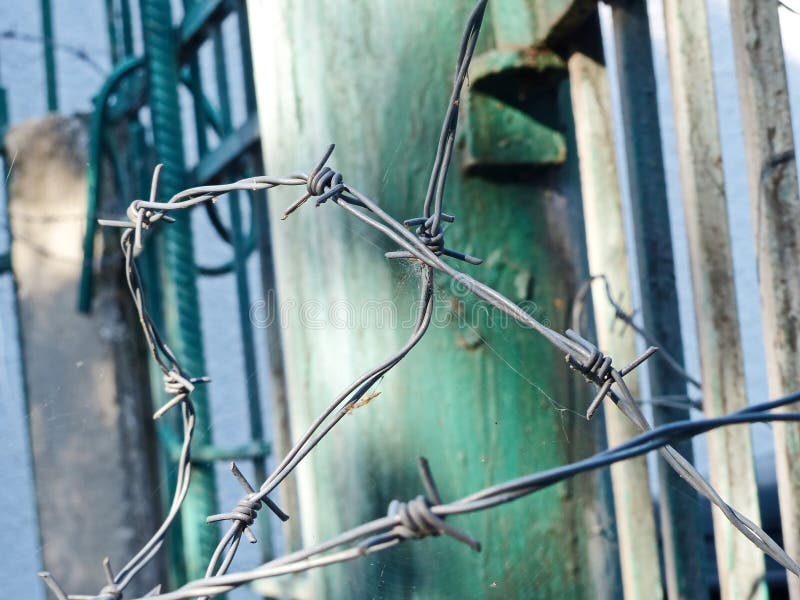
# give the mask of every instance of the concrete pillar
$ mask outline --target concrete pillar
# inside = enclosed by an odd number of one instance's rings
[[[81,260],[81,242],[85,222],[87,133],[83,119],[51,116],[10,128],[5,138],[5,152],[12,164],[9,208],[11,221],[13,268],[18,286],[20,323],[26,379],[34,471],[45,569],[70,593],[97,593],[105,583],[100,560],[108,555],[116,568],[123,566],[159,524],[153,462],[150,450],[153,446],[148,381],[143,346],[124,291],[118,246],[109,238],[102,254],[92,315],[79,315],[74,308]],[[146,570],[130,589],[141,594],[153,587],[160,577],[157,566]]]

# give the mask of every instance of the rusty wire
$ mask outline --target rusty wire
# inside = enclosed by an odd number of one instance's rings
[[[321,413],[256,491],[233,465],[233,471],[246,493],[231,511],[209,516],[208,522],[232,521],[209,563],[206,577],[163,595],[158,587],[144,597],[165,600],[216,595],[253,580],[349,560],[396,545],[402,541],[445,533],[478,550],[479,543],[446,523],[445,517],[489,508],[520,498],[585,470],[598,468],[657,449],[688,483],[720,509],[735,527],[786,569],[800,576],[800,567],[758,526],[729,506],[690,464],[668,444],[672,441],[734,423],[800,419],[800,415],[768,412],[776,402],[721,418],[675,424],[651,430],[623,378],[657,350],[652,346],[625,368],[615,369],[611,360],[577,332],[569,329],[562,334],[544,325],[499,292],[446,263],[442,255],[477,265],[481,260],[445,247],[442,223],[453,223],[454,217],[443,212],[443,192],[454,143],[460,94],[478,37],[487,0],[479,0],[469,18],[460,45],[453,91],[446,114],[423,207],[423,216],[400,223],[367,196],[345,182],[344,177],[326,164],[334,149],[331,145],[311,174],[297,173],[282,177],[250,177],[230,184],[190,188],[161,203],[157,201],[158,166],[155,170],[149,201],[135,200],[127,210],[127,220],[100,220],[101,225],[123,228],[120,240],[125,262],[127,282],[151,354],[163,373],[165,388],[171,399],[154,414],[155,418],[180,405],[184,424],[182,451],[178,463],[178,483],[168,515],[147,544],[115,575],[107,561],[103,562],[108,584],[97,596],[67,595],[47,572],[41,575],[59,600],[121,600],[126,586],[159,550],[185,496],[191,474],[190,445],[196,418],[190,396],[196,385],[208,382],[206,377],[192,377],[183,370],[148,315],[135,258],[141,250],[148,233],[161,222],[173,222],[169,213],[208,203],[229,192],[264,190],[279,186],[306,186],[306,192],[286,210],[285,218],[312,197],[319,206],[329,201],[383,234],[399,246],[399,250],[387,253],[387,258],[413,258],[422,263],[419,312],[410,339],[397,352],[356,379]],[[565,355],[568,364],[598,389],[586,413],[589,419],[607,397],[645,433],[627,443],[574,464],[498,484],[451,503],[442,503],[426,462],[420,466],[426,493],[407,503],[393,502],[386,517],[364,524],[322,544],[276,559],[248,572],[227,574],[243,536],[256,541],[250,530],[264,503],[283,520],[288,517],[267,497],[355,405],[369,394],[370,388],[391,369],[421,340],[431,322],[435,270],[447,275],[481,299],[539,333]],[[327,555],[329,550],[359,541],[357,545]]]

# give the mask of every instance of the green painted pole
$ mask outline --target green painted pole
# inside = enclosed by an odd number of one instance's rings
[[[641,312],[645,328],[654,336],[661,348],[683,365],[683,352],[677,294],[663,158],[647,5],[644,0],[618,0],[612,4],[614,35],[620,92],[628,177],[641,298]],[[660,517],[665,579],[670,598],[697,598],[708,594],[704,569],[704,548],[697,494],[682,482],[676,472],[660,457],[658,463]],[[651,397],[686,396],[688,384],[657,354],[646,366],[649,372]],[[653,410],[655,424],[661,424],[690,418],[689,409],[655,404]],[[674,443],[675,448],[689,461],[693,461],[692,441]]]
[[[376,388],[382,394],[344,419],[298,470],[305,544],[326,539],[359,523],[385,514],[390,499],[408,500],[423,491],[414,467],[419,454],[428,457],[443,498],[450,498],[514,476],[563,463],[593,451],[593,425],[574,415],[585,410],[583,384],[543,339],[500,318],[474,299],[438,277],[434,323],[422,342]],[[258,35],[251,35],[264,151],[271,174],[311,169],[329,142],[338,143],[331,165],[398,218],[419,216],[444,110],[450,92],[459,37],[473,2],[338,0],[250,1],[251,22],[259,24]],[[294,439],[350,380],[400,347],[407,340],[418,291],[418,269],[413,261],[387,262],[382,253],[392,246],[329,203],[316,209],[309,205],[284,222],[279,218],[298,190],[271,191],[269,205],[279,301],[280,318],[291,423]],[[310,572],[314,597],[472,598],[479,597],[600,598],[608,573],[597,574],[592,565],[608,556],[590,551],[596,538],[608,536],[610,524],[601,522],[593,477],[580,478],[495,510],[452,520],[484,543],[480,555],[442,538],[419,541],[361,560]],[[535,311],[539,318],[561,327],[576,288],[577,243],[568,236],[569,195],[554,187],[555,174],[524,167],[513,180],[500,182],[464,176],[457,157],[447,179],[446,208],[457,220],[446,232],[448,245],[487,259],[481,267],[460,267]],[[488,24],[478,48],[481,53],[492,38]],[[565,120],[554,112],[548,116],[563,126]]]
[[[44,51],[46,82],[47,100],[48,112],[56,112],[58,108],[57,77],[56,72],[55,49],[55,40],[53,30],[53,20],[51,0],[41,0],[41,8]]]
[[[156,157],[164,166],[161,173],[159,199],[164,200],[185,187],[185,167],[178,90],[177,38],[173,27],[169,0],[141,0],[141,12],[150,94],[150,105]],[[165,276],[164,281],[164,312],[173,349],[187,372],[193,376],[205,375],[191,225],[189,215],[182,215],[177,222],[164,229]],[[204,575],[207,563],[217,542],[217,530],[205,524],[205,517],[216,512],[215,485],[212,465],[198,463],[193,470],[191,485],[182,510],[183,546],[187,577],[196,578]],[[194,446],[206,446],[212,443],[208,399],[204,388],[200,385],[192,397],[196,407],[198,426],[195,431]]]

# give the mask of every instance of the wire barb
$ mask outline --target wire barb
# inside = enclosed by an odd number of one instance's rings
[[[387,517],[400,521],[389,532],[368,538],[358,545],[358,549],[362,554],[366,554],[372,549],[405,540],[416,540],[431,536],[447,535],[463,543],[476,551],[481,551],[481,545],[477,540],[446,523],[444,518],[436,514],[432,509],[443,504],[430,471],[427,459],[420,457],[419,462],[420,475],[428,497],[420,495],[408,502],[401,502],[397,500],[392,500],[388,508]]]
[[[220,521],[229,520],[240,526],[250,543],[256,543],[257,540],[251,529],[258,515],[258,511],[262,508],[262,501],[284,522],[290,518],[276,504],[266,497],[262,499],[239,469],[235,463],[231,461],[230,468],[233,475],[238,481],[245,491],[245,495],[230,512],[208,516],[205,522],[209,524]]]
[[[651,346],[631,363],[623,369],[619,371],[613,367],[611,357],[605,355],[593,344],[569,328],[565,333],[567,338],[579,345],[585,351],[581,356],[574,353],[566,354],[565,359],[571,368],[583,374],[587,381],[598,387],[596,395],[587,410],[586,415],[587,420],[591,419],[604,399],[611,391],[612,386],[616,383],[624,387],[623,377],[647,360],[653,354],[658,350],[655,346]],[[627,393],[627,387],[624,388]]]

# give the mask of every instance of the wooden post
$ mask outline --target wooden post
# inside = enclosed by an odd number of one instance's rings
[[[748,169],[750,198],[753,213],[769,391],[774,398],[800,389],[800,362],[797,357],[800,337],[800,202],[784,58],[781,43],[777,6],[756,0],[729,0]],[[800,425],[773,424],[779,497],[784,547],[795,560],[800,559],[800,473],[794,466],[800,453]],[[789,574],[788,583],[791,600],[800,600],[800,579]],[[796,406],[785,409],[795,411]]]
[[[616,0],[612,5],[614,41],[627,163],[627,173],[639,278],[641,313],[645,329],[653,335],[662,351],[646,363],[651,397],[686,396],[687,384],[662,356],[667,352],[682,366],[683,352],[664,167],[647,3],[643,0]],[[681,483],[681,477],[659,456],[658,463],[660,524],[666,586],[668,598],[700,598],[708,595],[703,555],[705,550],[697,494]],[[690,418],[689,408],[653,403],[653,417],[656,425]],[[688,461],[693,462],[692,441],[688,440],[673,445]]]
[[[747,405],[723,174],[705,0],[664,0],[664,7],[682,191],[690,256],[701,365],[704,412],[710,417],[728,414]],[[707,436],[711,481],[723,498],[755,522],[760,522],[757,492],[749,431],[746,426],[714,431]],[[719,511],[713,510],[714,536],[722,599],[766,597],[764,555],[729,524]]]
[[[613,290],[626,292],[625,297],[630,300],[630,279],[616,158],[609,85],[602,57],[575,52],[568,60],[572,105],[580,164],[580,173],[589,267],[592,275],[605,274]],[[656,533],[646,459],[642,458],[612,465],[611,472],[624,594],[626,599],[654,600],[663,597]],[[622,328],[615,318],[615,310],[606,299],[602,281],[596,280],[594,299],[594,313],[599,347],[622,365],[636,357],[634,333],[631,328]],[[640,433],[639,429],[617,410],[608,405],[604,413],[608,446],[615,446]],[[627,380],[634,395],[638,397],[638,380],[634,377]],[[599,39],[599,29],[594,16],[594,34]]]

